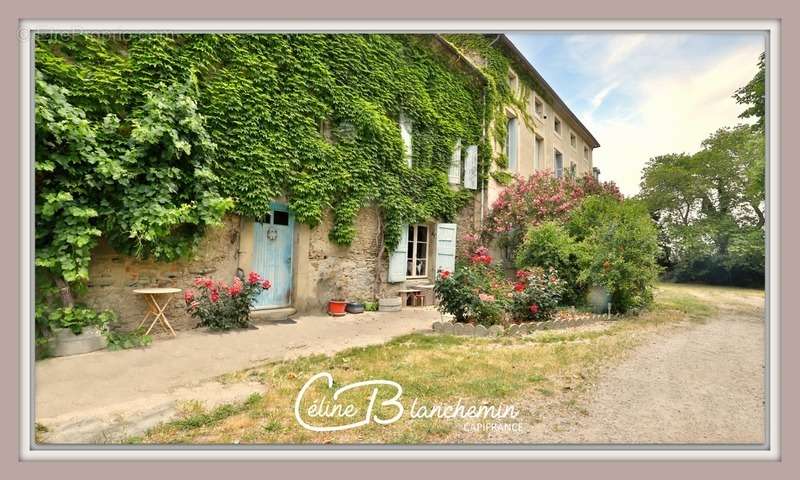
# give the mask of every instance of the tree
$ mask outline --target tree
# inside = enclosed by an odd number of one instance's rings
[[[757,117],[757,121],[754,127],[758,130],[763,131],[765,124],[765,69],[766,61],[765,52],[762,52],[759,57],[758,66],[758,71],[750,82],[736,91],[733,96],[739,104],[749,105],[749,107],[740,114],[739,118],[743,118]]]
[[[662,260],[662,264],[672,266],[672,275],[679,280],[700,280],[719,283],[758,284],[763,282],[763,256],[755,263],[759,249],[763,250],[763,229],[765,221],[764,204],[764,132],[742,125],[731,128],[721,128],[704,141],[701,150],[692,155],[682,154],[670,154],[652,158],[644,169],[639,196],[659,223],[662,234],[661,249],[669,257]]]

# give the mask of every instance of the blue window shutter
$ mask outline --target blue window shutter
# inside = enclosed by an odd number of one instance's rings
[[[437,224],[436,235],[436,271],[438,276],[439,272],[443,270],[453,272],[455,268],[456,242],[456,238],[457,225],[452,223],[442,223]]]
[[[464,186],[469,189],[477,190],[478,168],[478,147],[475,145],[469,145],[466,150],[466,158],[464,168]]]
[[[408,233],[408,225],[403,225],[402,227],[399,243],[395,250],[389,255],[389,267],[387,277],[387,282],[392,283],[402,282],[406,280],[406,274],[408,258],[407,257]]]

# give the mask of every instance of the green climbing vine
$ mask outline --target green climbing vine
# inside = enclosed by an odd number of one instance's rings
[[[447,37],[460,49],[472,48],[488,58],[485,81],[452,67],[453,60],[431,45],[432,35],[344,34],[144,34],[121,37],[98,35],[39,35],[36,40],[36,107],[37,264],[71,282],[87,280],[90,251],[103,235],[119,251],[168,261],[189,253],[208,227],[217,224],[228,210],[256,218],[268,213],[272,199],[285,197],[297,220],[315,227],[329,210],[333,212],[332,242],[348,245],[356,234],[354,222],[361,207],[378,205],[383,220],[384,243],[390,250],[397,244],[402,224],[434,218],[453,220],[473,192],[448,185],[447,173],[454,144],[478,144],[483,180],[493,153],[483,125],[493,125],[492,136],[504,142],[506,123],[495,121],[506,103],[525,107],[507,85],[508,60],[481,35]],[[413,164],[408,167],[397,121],[401,112],[413,121]]]

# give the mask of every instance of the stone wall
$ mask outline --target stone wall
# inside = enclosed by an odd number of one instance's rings
[[[157,262],[150,260],[139,260],[116,252],[103,242],[93,251],[90,269],[90,281],[87,293],[80,299],[96,309],[111,309],[119,315],[118,329],[130,330],[136,327],[147,311],[147,304],[144,297],[133,293],[136,288],[163,287],[190,288],[196,276],[207,276],[230,283],[238,267],[239,217],[231,215],[226,217],[222,226],[210,230],[201,242],[194,260],[167,262]],[[167,317],[174,328],[184,330],[194,327],[196,322],[185,313],[182,294],[174,294],[166,311]],[[153,331],[160,331],[156,326]]]

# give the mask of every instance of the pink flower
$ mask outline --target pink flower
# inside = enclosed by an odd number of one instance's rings
[[[184,300],[187,305],[188,305],[193,302],[194,298],[194,292],[190,290],[185,290],[184,293]]]
[[[529,309],[532,314],[535,315],[539,312],[539,306],[536,304],[532,304]]]
[[[514,285],[514,290],[517,292],[521,292],[525,290],[525,284],[522,282],[516,282]]]
[[[199,303],[198,301],[194,301],[189,305],[189,309],[192,310],[196,309],[199,305]]]
[[[243,287],[242,281],[237,277],[236,279],[235,277],[233,284],[228,290],[229,294],[231,297],[235,297],[239,295],[242,291]]]
[[[248,283],[254,285],[260,282],[261,278],[259,274],[255,272],[250,272],[248,276]]]
[[[216,289],[213,289],[210,294],[210,300],[212,303],[216,303],[219,299],[220,298],[219,293]]]
[[[443,279],[447,279],[452,274],[447,270],[442,270],[440,273],[440,278]]]
[[[268,280],[264,280],[261,285],[262,289],[267,290],[267,289],[271,288],[271,282]]]
[[[479,299],[484,302],[491,302],[495,301],[495,297],[492,295],[482,293],[480,294],[479,295]]]

